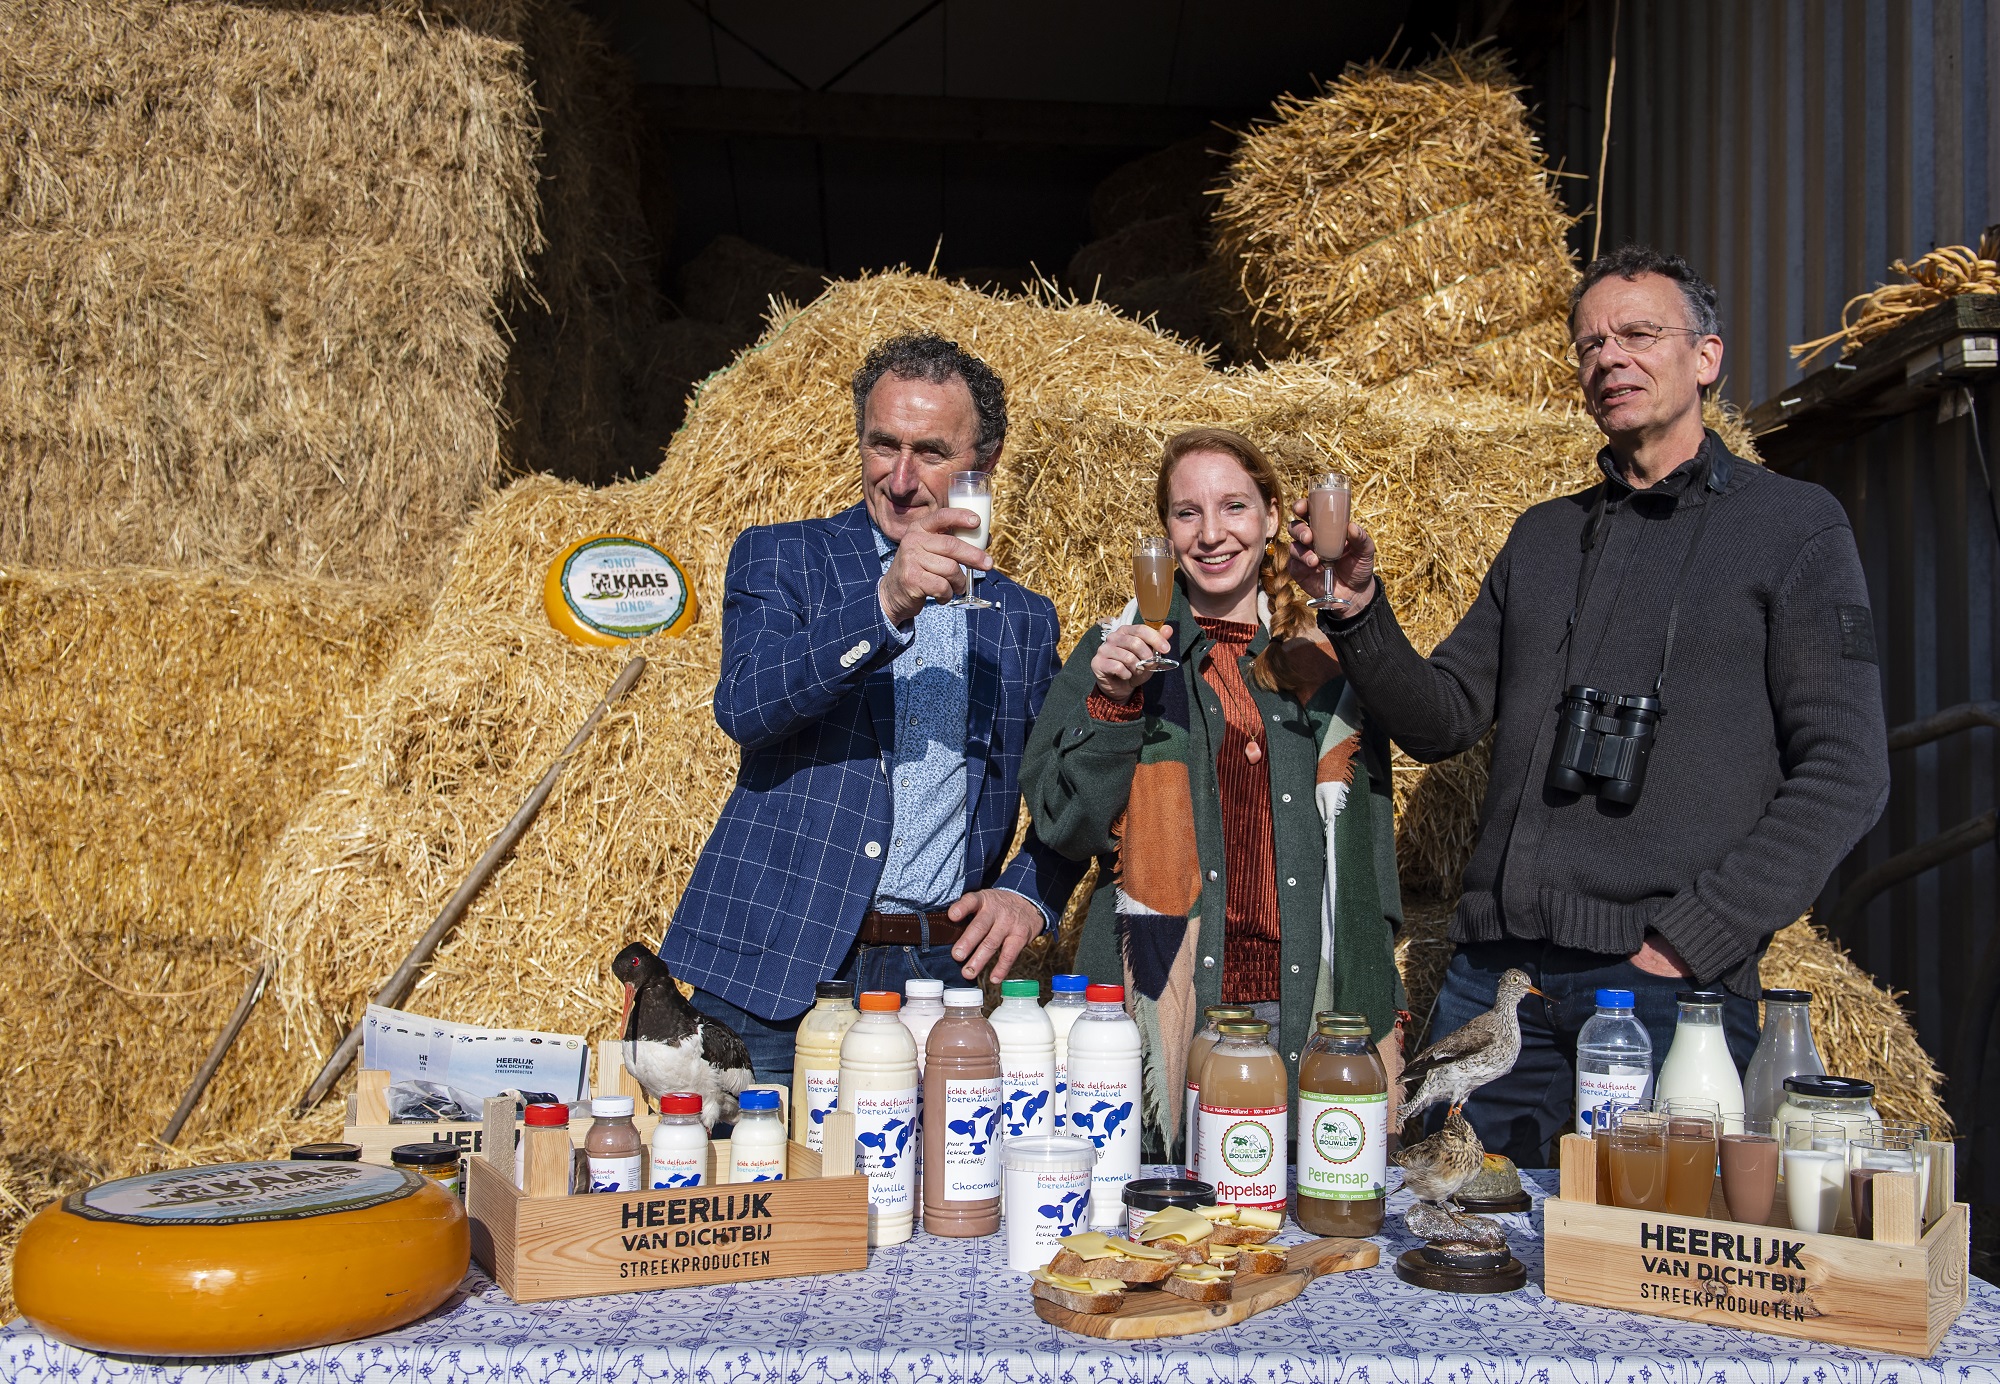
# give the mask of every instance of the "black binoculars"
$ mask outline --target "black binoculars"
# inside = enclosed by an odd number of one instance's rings
[[[1570,686],[1559,704],[1559,724],[1546,779],[1548,789],[1575,794],[1594,794],[1602,800],[1630,807],[1640,798],[1662,704],[1655,695],[1614,695],[1586,685]]]

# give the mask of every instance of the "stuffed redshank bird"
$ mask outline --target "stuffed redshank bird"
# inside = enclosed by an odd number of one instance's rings
[[[1463,1105],[1471,1092],[1511,1070],[1518,1059],[1521,1043],[1518,1005],[1526,994],[1542,995],[1524,971],[1510,967],[1499,979],[1495,1006],[1424,1049],[1405,1066],[1399,1078],[1406,1089],[1417,1093],[1402,1106],[1398,1117],[1405,1125],[1431,1107],[1445,1102],[1454,1113]]]
[[[737,1095],[754,1081],[750,1056],[740,1036],[721,1021],[697,1012],[682,994],[664,962],[646,945],[635,943],[624,948],[611,963],[614,976],[625,986],[624,1012],[621,1018],[624,1063],[653,1101],[670,1092],[695,1092],[703,1097],[703,1124],[711,1128],[720,1120],[732,1124],[739,1114]]]

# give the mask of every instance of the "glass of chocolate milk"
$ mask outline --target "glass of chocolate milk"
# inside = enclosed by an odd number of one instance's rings
[[[1171,611],[1177,562],[1171,547],[1165,536],[1149,535],[1138,539],[1133,552],[1134,585],[1141,620],[1157,629],[1165,626]],[[1180,667],[1179,661],[1166,654],[1155,654],[1137,665],[1140,671],[1160,671]]]
[[[1769,1224],[1777,1187],[1780,1150],[1770,1120],[1743,1119],[1741,1132],[1725,1132],[1720,1139],[1721,1180],[1724,1198],[1731,1218],[1738,1222],[1759,1225]]]
[[[983,992],[975,988],[955,988],[943,992],[944,1014],[928,1032],[923,1083],[923,1227],[928,1234],[947,1237],[974,1237],[998,1233],[1000,1225],[1000,1120],[1002,1089],[997,1033],[982,1013]]]
[[[1322,592],[1308,600],[1312,608],[1345,608],[1350,602],[1335,596],[1333,564],[1343,555],[1351,510],[1351,489],[1348,477],[1341,473],[1330,472],[1315,476],[1309,495],[1309,523],[1312,530],[1314,552],[1322,564]]]

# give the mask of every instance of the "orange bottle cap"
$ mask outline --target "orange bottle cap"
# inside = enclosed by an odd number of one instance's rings
[[[901,997],[893,992],[865,992],[859,997],[858,1008],[863,1012],[899,1012],[901,1007]]]

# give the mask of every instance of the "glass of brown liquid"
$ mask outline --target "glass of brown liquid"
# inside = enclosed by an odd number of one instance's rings
[[[1667,1144],[1668,1116],[1651,1111],[1633,1109],[1615,1113],[1609,1140],[1609,1159],[1613,1205],[1630,1209],[1665,1211],[1667,1206]]]
[[[1922,1199],[1927,1189],[1916,1141],[1906,1133],[1889,1131],[1885,1125],[1850,1133],[1847,1149],[1847,1182],[1855,1235],[1859,1239],[1873,1239],[1873,1178],[1881,1172],[1900,1172],[1919,1175],[1919,1221],[1922,1216]]]
[[[1741,1124],[1741,1133],[1732,1128],[1720,1137],[1721,1180],[1724,1198],[1731,1218],[1737,1222],[1760,1225],[1769,1223],[1778,1183],[1780,1151],[1770,1120],[1743,1119],[1730,1125]]]
[[[1149,535],[1138,540],[1133,551],[1134,586],[1141,620],[1157,629],[1163,629],[1171,611],[1177,560],[1165,536]],[[1136,665],[1139,671],[1159,671],[1181,667],[1179,660],[1165,654],[1155,654]]]
[[[1322,565],[1322,592],[1308,601],[1311,608],[1346,608],[1350,601],[1335,596],[1333,564],[1343,555],[1351,510],[1351,488],[1349,478],[1342,473],[1330,472],[1315,476],[1309,495],[1309,521],[1313,536],[1313,548]]]
[[[1672,1214],[1690,1217],[1707,1217],[1714,1188],[1717,1160],[1717,1134],[1720,1127],[1719,1108],[1714,1101],[1692,1098],[1667,1100],[1664,1111],[1668,1119],[1666,1209]]]
[[[1605,1101],[1585,1113],[1591,1127],[1596,1165],[1596,1184],[1600,1204],[1611,1205],[1611,1178],[1609,1158],[1610,1140],[1617,1114],[1624,1110],[1638,1107],[1632,1102]]]

